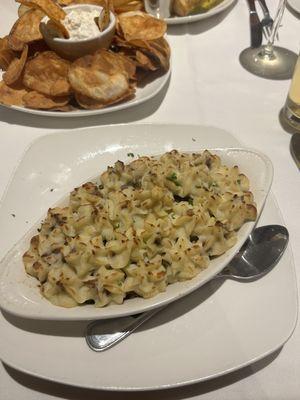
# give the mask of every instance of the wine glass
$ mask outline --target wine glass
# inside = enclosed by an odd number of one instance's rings
[[[269,79],[289,79],[292,77],[294,68],[297,60],[297,55],[289,50],[278,46],[274,46],[274,41],[278,31],[284,12],[286,6],[287,0],[279,0],[278,7],[272,28],[267,40],[267,44],[263,45],[258,48],[248,48],[242,51],[240,55],[240,63],[244,68],[255,75]]]

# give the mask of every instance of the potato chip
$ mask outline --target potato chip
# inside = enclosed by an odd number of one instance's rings
[[[31,91],[24,95],[23,100],[25,107],[35,109],[45,109],[43,110],[51,109],[55,109],[66,106],[69,102],[70,99],[69,96],[59,97],[52,97],[39,93],[35,91]]]
[[[77,102],[82,108],[92,110],[101,109],[109,105],[115,104],[128,99],[134,96],[135,91],[136,90],[132,89],[124,93],[124,95],[114,100],[110,100],[112,101],[104,103],[98,100],[93,99],[79,93],[75,93],[75,98]]]
[[[62,36],[69,39],[69,33],[66,28],[61,22],[66,16],[65,11],[53,0],[15,0],[18,2],[26,6],[38,9],[48,16],[50,20],[52,20],[56,27],[59,32],[61,32]]]
[[[47,30],[50,34],[51,36],[61,38],[69,38],[70,34],[62,23],[54,20],[48,19],[48,20],[45,25]]]
[[[0,69],[3,69],[1,70],[6,71],[8,67],[12,61],[15,57],[14,53],[10,50],[4,49],[5,50],[0,50]]]
[[[10,87],[6,85],[4,81],[0,81],[0,103],[6,105],[10,106],[13,105],[20,106],[24,106],[23,96],[28,92],[28,90],[22,86],[15,85]]]
[[[138,11],[133,12],[129,12],[118,15],[118,23],[117,30],[119,34],[124,36],[124,38],[128,41],[136,40],[140,39],[145,40],[152,40],[157,39],[161,37],[165,34],[167,27],[166,22],[162,20],[153,17],[148,14]]]
[[[108,2],[105,1],[104,5],[99,17],[97,19],[97,24],[99,28],[100,32],[102,32],[109,26],[110,20],[110,12]]]
[[[18,16],[20,17],[25,14],[25,13],[31,9],[31,8],[21,4],[18,8]]]
[[[68,6],[72,4],[73,2],[73,0],[57,0],[57,3],[61,6]]]
[[[152,41],[147,42],[145,43],[149,56],[155,59],[158,63],[158,64],[163,70],[167,71],[169,69],[170,63],[169,65],[170,55],[170,50],[169,46],[167,42],[164,38],[159,38],[159,39]]]
[[[135,11],[142,10],[144,9],[143,2],[142,0],[113,0],[114,8],[116,13],[121,13],[131,11]]]
[[[13,26],[9,34],[8,40],[10,48],[17,51],[22,51],[25,44],[38,40],[43,39],[39,28],[40,22],[44,15],[40,10],[33,9],[28,11],[19,18]]]
[[[72,0],[71,4],[73,5],[76,4],[88,4],[95,5],[103,7],[105,3],[105,0]]]
[[[71,86],[76,92],[98,101],[104,104],[109,104],[122,98],[131,90],[127,73],[125,69],[121,64],[118,57],[113,52],[102,49],[93,55],[88,55],[80,58],[71,65],[68,76]]]
[[[25,86],[40,93],[50,96],[64,96],[71,93],[71,88],[68,79],[68,73],[70,65],[70,62],[61,58],[52,51],[45,51],[45,52],[37,54],[37,56],[28,61],[25,66],[23,80]]]
[[[25,45],[20,58],[16,58],[12,60],[12,61],[8,67],[6,72],[4,73],[3,78],[4,82],[8,85],[11,85],[17,81],[21,75],[27,60],[28,52],[28,47],[29,46]]]
[[[140,51],[152,60],[153,64],[158,68],[156,69],[161,68],[166,71],[169,69],[170,51],[169,45],[163,37],[158,39],[150,41],[141,40],[134,40],[127,43],[132,47],[136,49],[136,51]],[[136,55],[135,58],[136,60]]]
[[[130,58],[118,53],[114,53],[109,51],[103,51],[102,49],[98,51],[97,50],[96,54],[99,54],[102,59],[102,61],[106,60],[107,62],[115,65],[119,67],[119,69],[124,71],[129,79],[131,80],[135,80],[136,69],[136,65]]]
[[[6,37],[0,38],[0,50],[4,49],[9,48],[8,41],[8,36],[4,36]]]
[[[15,53],[9,48],[8,43],[8,38],[7,36],[3,38],[0,38],[0,69],[4,70],[3,71],[7,70],[8,67],[12,61],[15,57]]]
[[[66,14],[64,10],[53,0],[16,0],[16,2],[31,8],[36,8],[40,10],[45,14],[51,19],[58,20],[62,20],[65,18]]]
[[[157,70],[158,68],[148,56],[147,56],[142,52],[138,50],[136,52],[136,60],[139,66],[143,68],[148,70],[153,71]]]

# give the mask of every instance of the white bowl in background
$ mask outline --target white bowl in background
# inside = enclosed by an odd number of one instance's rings
[[[48,17],[43,18],[40,24],[40,30],[47,45],[60,56],[70,60],[74,60],[85,55],[93,53],[101,48],[109,48],[115,32],[116,20],[114,14],[110,11],[110,22],[107,28],[101,33],[99,29],[99,34],[90,38],[80,39],[66,39],[53,36],[47,26]],[[85,4],[80,4],[64,7],[66,13],[74,9],[91,10],[99,10],[100,13],[104,9],[100,6]]]

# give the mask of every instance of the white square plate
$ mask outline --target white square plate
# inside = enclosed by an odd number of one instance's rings
[[[71,308],[56,307],[41,295],[38,280],[26,274],[22,260],[22,256],[29,247],[31,238],[36,234],[42,220],[33,226],[0,263],[0,307],[4,310],[20,317],[60,320],[84,320],[114,318],[138,313],[165,305],[186,295],[197,289],[208,281],[225,267],[241,247],[255,225],[256,221],[245,223],[237,233],[237,243],[224,254],[211,260],[208,267],[191,280],[175,283],[167,287],[166,291],[148,299],[137,297],[127,300],[121,305],[111,304],[103,308],[96,308],[92,305],[87,305]],[[31,182],[36,179],[42,185],[43,181],[48,182],[57,174],[57,165],[64,164],[61,174],[66,170],[78,180],[73,187],[78,187],[81,183],[95,179],[111,165],[120,160],[127,162],[132,160],[127,156],[128,150],[128,145],[119,140],[119,132],[115,138],[112,132],[112,128],[108,128],[102,133],[100,143],[98,131],[94,130],[94,134],[87,135],[84,131],[73,133],[71,143],[69,133],[60,134],[60,141],[65,137],[65,144],[59,144],[55,135],[46,136],[30,148],[16,171],[11,186],[19,188],[21,183],[29,178]],[[262,210],[271,185],[273,174],[272,164],[268,158],[257,151],[246,149],[210,149],[211,153],[220,155],[223,164],[233,167],[237,165],[240,169],[250,180],[250,189],[253,193],[257,208],[258,218]],[[158,144],[150,145],[148,134],[143,134],[138,127],[131,127],[130,133],[135,143],[135,154],[146,155],[163,154],[166,150],[164,145]],[[201,151],[206,149],[192,141],[179,149],[187,151]],[[64,198],[59,201],[57,205],[67,204],[69,192],[62,184],[61,189],[64,193]],[[34,205],[31,201],[23,209],[23,214],[33,210]],[[68,147],[70,147],[80,149],[75,160]],[[58,189],[54,181],[49,189]],[[179,134],[174,127],[173,134],[175,138]],[[110,144],[108,150],[103,147],[103,143]],[[46,214],[48,207],[43,210],[43,218]],[[39,172],[42,166],[43,170],[40,177]],[[89,160],[83,164],[82,160]],[[45,160],[45,151],[48,152]],[[13,191],[10,186],[9,192]]]
[[[242,283],[231,281],[209,283],[186,297],[170,305],[135,333],[118,345],[106,352],[99,354],[92,352],[87,346],[84,339],[85,321],[67,322],[40,321],[20,318],[4,312],[0,317],[0,358],[9,365],[34,375],[69,384],[90,388],[120,390],[139,390],[172,387],[213,378],[251,363],[274,351],[284,344],[293,331],[297,317],[297,295],[295,274],[291,253],[289,247],[280,262],[268,275],[254,282]],[[105,127],[53,134],[37,140],[23,158],[22,166],[34,160],[34,173],[25,172],[21,180],[12,181],[2,203],[0,214],[0,225],[5,228],[5,235],[1,235],[0,257],[4,255],[24,234],[32,224],[44,214],[45,210],[76,185],[95,173],[104,154],[110,161],[117,151],[140,153],[159,153],[175,148],[185,150],[205,148],[218,148],[239,147],[240,143],[227,132],[214,128],[194,126],[152,125],[126,125]],[[270,196],[258,224],[284,224],[276,203]],[[49,147],[49,141],[56,144],[56,158]]]

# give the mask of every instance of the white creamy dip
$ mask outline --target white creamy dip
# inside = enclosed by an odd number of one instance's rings
[[[77,40],[85,39],[94,37],[98,35],[100,31],[95,21],[95,17],[99,17],[100,13],[98,10],[85,10],[77,8],[70,10],[70,11],[62,22],[68,31],[70,35],[70,39]]]

